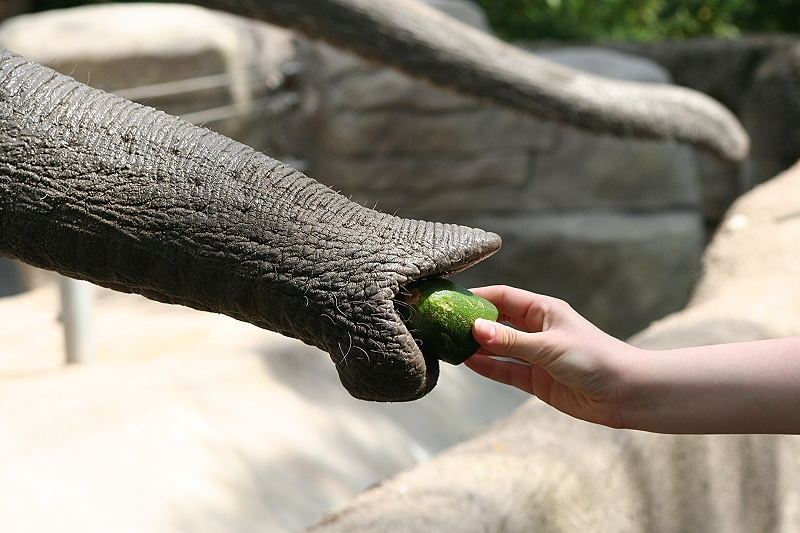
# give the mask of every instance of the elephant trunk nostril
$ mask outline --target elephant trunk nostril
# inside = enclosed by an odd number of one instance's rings
[[[393,267],[391,288],[382,298],[383,319],[374,321],[366,328],[368,339],[362,339],[364,351],[372,360],[347,365],[337,364],[342,382],[352,395],[364,399],[383,401],[409,401],[423,396],[433,389],[438,379],[439,361],[436,352],[420,347],[420,337],[409,330],[406,323],[410,315],[410,306],[403,300],[407,295],[407,285],[417,280],[447,276],[465,269],[496,252],[502,243],[499,236],[479,229],[440,223],[394,219],[394,223],[402,225],[406,230],[402,242],[397,243],[398,264]]]

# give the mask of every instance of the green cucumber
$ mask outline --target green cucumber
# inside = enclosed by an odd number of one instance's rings
[[[480,347],[472,335],[472,327],[477,317],[495,321],[498,317],[498,310],[491,302],[473,293],[464,287],[446,279],[433,278],[415,282],[406,286],[402,292],[398,309],[407,326],[424,353],[435,356],[440,360],[456,365],[462,363]]]

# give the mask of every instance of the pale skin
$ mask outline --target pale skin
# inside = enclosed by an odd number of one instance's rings
[[[647,350],[635,347],[606,334],[581,316],[564,301],[506,286],[490,286],[472,291],[493,302],[500,312],[499,322],[477,320],[472,333],[482,348],[465,363],[474,371],[493,380],[513,386],[538,397],[555,408],[576,418],[616,428],[629,428],[661,433],[767,433],[800,434],[800,337],[665,350]],[[514,361],[500,360],[495,356],[510,358]]]

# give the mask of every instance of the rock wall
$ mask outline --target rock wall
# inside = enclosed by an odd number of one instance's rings
[[[17,16],[0,25],[0,44],[90,85],[160,109],[194,123],[202,124],[275,155],[281,155],[286,138],[282,121],[286,115],[295,115],[298,102],[290,87],[296,54],[293,34],[282,29],[194,6],[174,4],[102,4]]]
[[[328,515],[307,533],[442,532],[481,533],[485,532],[522,533],[541,531],[552,533],[591,532],[701,533],[800,532],[800,435],[665,435],[639,431],[615,430],[577,420],[556,411],[533,397],[511,415],[497,422],[486,432],[459,444],[425,463],[389,479]],[[742,196],[730,209],[706,252],[704,274],[687,308],[655,323],[632,339],[633,344],[656,350],[800,335],[800,263],[796,251],[800,228],[796,199],[800,193],[800,163]]]
[[[751,137],[752,145],[750,157],[741,168],[730,170],[724,181],[720,180],[721,175],[718,170],[709,185],[709,194],[718,196],[712,203],[709,215],[717,222],[733,199],[756,184],[760,183],[791,166],[800,156],[800,145],[797,141],[797,126],[800,115],[797,103],[800,99],[800,56],[797,35],[754,35],[733,39],[700,38],[691,40],[660,43],[608,43],[610,47],[647,57],[657,62],[670,72],[676,83],[704,92],[717,99],[737,114]]]
[[[322,44],[304,41],[302,45],[306,99],[314,102],[312,150],[305,150],[308,172],[317,179],[352,196],[355,200],[404,216],[475,225],[501,234],[505,244],[496,256],[459,277],[464,284],[506,283],[565,298],[601,327],[618,335],[632,334],[656,318],[683,307],[695,279],[705,238],[697,158],[690,149],[669,142],[633,141],[584,133],[453,94]],[[669,74],[653,62],[618,52],[596,48],[549,50],[541,54],[554,61],[598,74],[639,81],[669,83]]]

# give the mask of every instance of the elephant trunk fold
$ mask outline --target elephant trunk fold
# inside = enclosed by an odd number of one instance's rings
[[[300,173],[241,144],[158,111],[91,88],[4,50],[0,59],[0,254],[125,292],[139,293],[152,299],[225,314],[299,339],[330,352],[344,386],[357,398],[385,401],[417,399],[435,386],[439,362],[424,357],[394,310],[393,299],[403,285],[415,279],[458,272],[492,253],[501,245],[497,235],[460,226],[401,219],[362,207]]]

